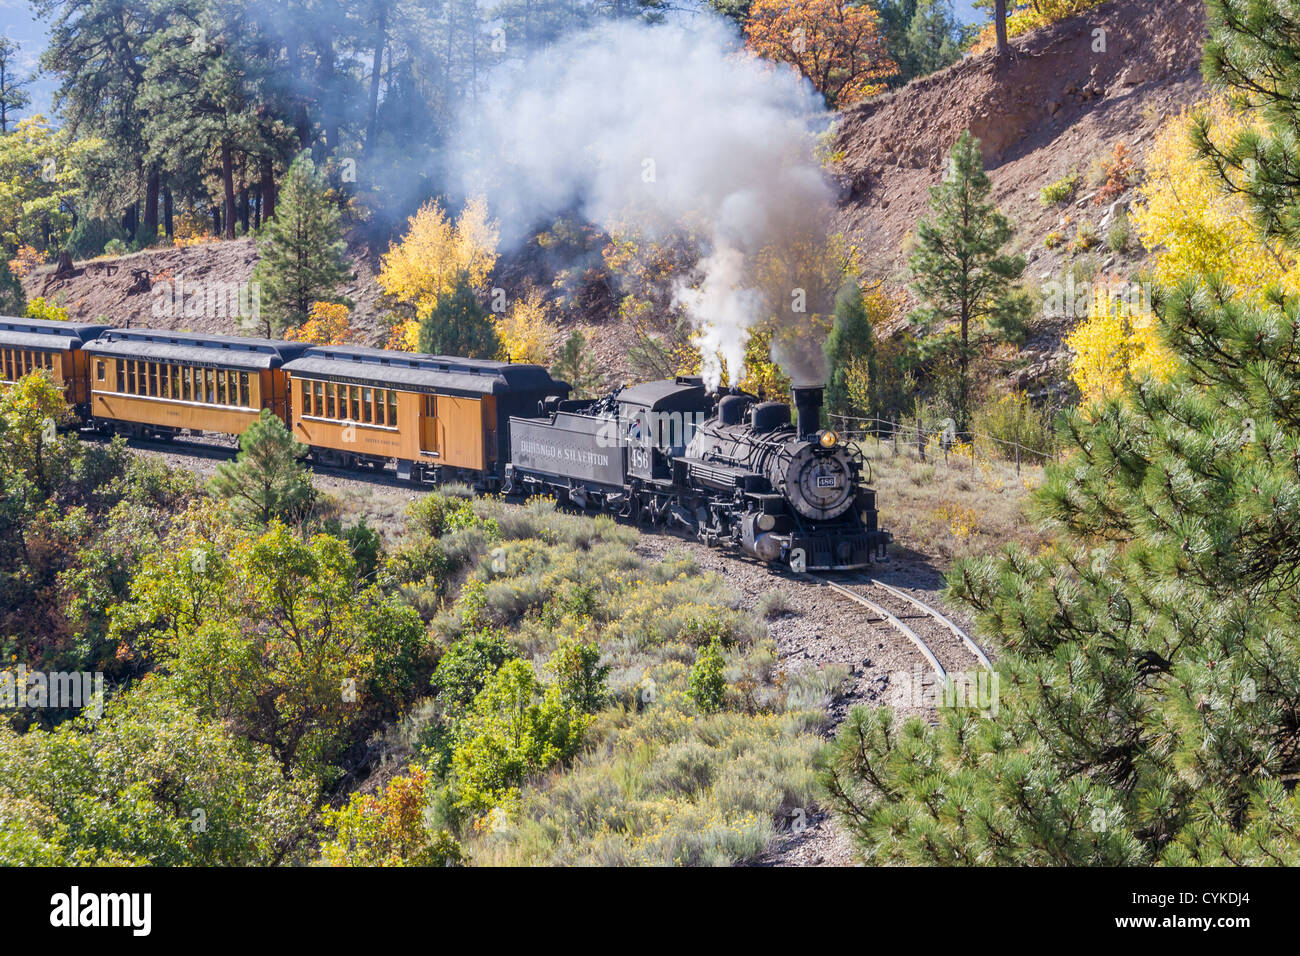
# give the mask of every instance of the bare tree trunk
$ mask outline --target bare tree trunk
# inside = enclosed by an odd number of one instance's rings
[[[1008,57],[1010,53],[1007,32],[1007,0],[995,0],[995,22],[996,44],[996,55],[1000,60]]]
[[[240,221],[242,225],[244,236],[249,233],[251,212],[250,207],[250,190],[248,182],[250,157],[245,153],[240,166],[239,189],[239,196],[238,200]]]
[[[158,232],[159,214],[160,174],[156,167],[150,170],[146,184],[146,189],[144,215],[144,226],[146,231],[156,236]]]
[[[228,143],[222,143],[221,150],[222,174],[224,198],[224,238],[229,240],[235,238],[235,219],[236,213],[233,174],[232,150]]]
[[[261,191],[263,203],[262,216],[263,223],[274,217],[276,201],[276,192],[273,171],[273,162],[270,158],[266,158],[262,160],[261,185]]]
[[[339,115],[336,103],[338,93],[335,82],[335,54],[332,37],[325,37],[318,50],[319,56],[319,79],[320,87],[326,94],[323,100],[330,105],[321,107],[321,115],[323,120],[326,155],[336,154],[339,146]]]
[[[381,2],[378,8],[376,32],[374,46],[374,56],[370,81],[368,118],[365,148],[365,153],[368,157],[373,152],[377,131],[377,112],[382,62],[387,40],[386,34],[388,7],[387,3]]]

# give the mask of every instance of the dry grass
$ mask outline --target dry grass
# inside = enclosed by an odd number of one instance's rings
[[[957,559],[992,553],[1011,540],[1031,547],[1047,539],[1028,517],[1024,508],[1031,490],[1043,482],[1043,468],[1022,464],[1018,473],[1014,463],[950,454],[946,463],[942,451],[929,451],[924,462],[915,447],[900,445],[896,453],[893,445],[869,439],[859,445],[871,466],[871,481],[877,490],[881,524],[893,533],[896,546],[926,555],[938,568],[945,570]]]
[[[369,525],[383,536],[386,545],[392,545],[405,531],[407,507],[425,493],[423,489],[395,486],[379,481],[369,481],[363,476],[353,479],[341,478],[317,472],[312,475],[314,485],[322,495],[326,496],[344,524],[353,524],[363,517]]]

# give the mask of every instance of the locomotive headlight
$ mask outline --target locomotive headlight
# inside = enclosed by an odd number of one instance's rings
[[[838,437],[834,431],[830,430],[824,430],[819,437],[819,443],[823,448],[828,449],[835,447],[838,441]]]
[[[776,519],[774,515],[766,514],[760,514],[757,519],[757,526],[760,531],[767,532],[773,530],[776,525]]]

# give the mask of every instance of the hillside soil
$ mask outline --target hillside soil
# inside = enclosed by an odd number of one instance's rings
[[[941,180],[948,150],[966,128],[979,139],[992,186],[991,197],[1017,229],[1011,248],[1027,257],[1026,278],[1037,284],[1063,278],[1073,268],[1128,277],[1147,260],[1135,239],[1126,251],[1113,253],[1103,245],[1088,254],[1069,251],[1068,242],[1048,250],[1043,240],[1054,231],[1071,240],[1081,226],[1092,226],[1100,238],[1134,198],[1131,189],[1105,203],[1096,203],[1097,173],[1119,142],[1129,148],[1139,169],[1158,127],[1206,95],[1199,69],[1205,31],[1203,0],[1145,0],[1141,2],[1113,2],[1013,39],[1011,58],[1001,63],[990,53],[974,57],[846,110],[837,126],[835,146],[843,196],[836,225],[858,246],[868,276],[906,282],[906,262],[916,221],[926,215],[929,190]],[[1072,319],[1041,323],[1027,346],[1022,365],[1041,375],[1060,366],[1063,336]],[[1044,205],[1039,191],[1073,172],[1082,178],[1076,194],[1069,203]]]

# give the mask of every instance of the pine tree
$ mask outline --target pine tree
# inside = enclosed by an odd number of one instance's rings
[[[921,220],[917,226],[917,247],[910,260],[914,290],[923,306],[913,315],[925,328],[940,331],[939,346],[955,367],[954,415],[959,432],[968,432],[971,413],[971,363],[975,355],[974,336],[986,323],[1006,324],[1008,311],[1024,311],[1025,297],[1017,295],[1012,283],[1024,272],[1025,258],[1001,252],[1014,233],[1010,221],[987,199],[992,186],[985,172],[978,141],[966,130],[952,147],[944,180],[930,191],[931,220]]]
[[[157,168],[150,160],[151,152],[145,125],[147,114],[141,103],[149,57],[147,47],[151,37],[167,25],[168,5],[139,0],[34,0],[33,5],[40,18],[50,23],[49,42],[41,57],[42,67],[61,78],[55,101],[60,104],[61,126],[80,136],[93,135],[102,139],[96,158],[103,172],[96,180],[100,200],[111,210],[125,211],[133,232],[137,223],[156,234],[161,186]]]
[[[19,77],[17,70],[17,54],[21,48],[19,44],[6,36],[0,35],[0,133],[8,133],[10,124],[17,119],[15,114],[24,109],[30,102],[30,94],[27,89],[30,84],[30,79]]]
[[[23,315],[27,307],[25,295],[20,281],[11,271],[7,261],[0,256],[0,315],[16,316]]]
[[[828,411],[835,414],[872,418],[878,415],[876,354],[872,324],[860,287],[855,281],[842,288],[836,300],[833,326],[825,345],[829,374],[825,391],[825,401]],[[866,374],[869,404],[864,408],[854,401],[851,377]]]
[[[889,81],[892,87],[900,87],[916,77],[929,74],[950,64],[960,57],[963,48],[976,31],[975,27],[964,27],[956,18],[951,0],[875,0],[872,4],[879,16],[889,52],[898,65],[899,73]]]
[[[981,636],[1002,643],[996,715],[946,707],[937,728],[897,720],[887,711],[856,710],[823,764],[823,781],[866,858],[882,862],[1010,864],[1300,864],[1300,705],[1300,472],[1300,367],[1300,301],[1276,289],[1247,298],[1216,274],[1187,276],[1153,300],[1163,338],[1178,360],[1167,380],[1145,378],[1069,416],[1066,425],[1074,448],[1036,496],[1036,507],[1057,531],[1052,548],[1034,554],[1015,546],[1000,556],[961,564],[950,577],[951,591],[975,610]],[[1210,83],[1248,91],[1268,129],[1253,139],[1251,186],[1265,227],[1297,249],[1291,224],[1300,222],[1300,184],[1290,175],[1300,106],[1292,93],[1300,84],[1300,23],[1259,0],[1210,3],[1206,73]],[[1245,142],[1211,146],[1213,130],[1202,128],[1202,145],[1228,158],[1245,156]]]
[[[419,320],[418,350],[425,353],[480,359],[495,359],[500,349],[500,340],[491,316],[479,300],[467,275],[463,274],[456,279],[450,292],[439,297],[436,302]]]
[[[259,419],[240,436],[240,451],[235,462],[222,463],[209,484],[213,494],[231,502],[236,511],[246,519],[259,525],[266,525],[274,518],[293,520],[300,518],[316,497],[310,476],[298,461],[306,454],[306,446],[296,441],[281,421],[270,410],[264,409]]]
[[[954,14],[951,0],[920,0],[907,27],[906,40],[910,56],[910,68],[914,71],[911,76],[923,76],[943,68],[960,58],[962,49],[974,31],[963,27]]]
[[[604,385],[604,377],[597,361],[589,349],[585,335],[579,330],[574,330],[566,340],[551,370],[552,376],[569,384],[572,389],[570,398],[591,398]]]
[[[282,182],[275,215],[256,237],[259,260],[253,279],[261,284],[262,323],[267,334],[276,334],[307,321],[312,304],[318,301],[333,301],[338,286],[349,276],[344,254],[346,246],[341,234],[340,214],[328,198],[325,185],[308,155],[304,154],[294,160]]]
[[[265,98],[269,65],[256,55],[263,45],[241,5],[199,0],[171,0],[173,23],[153,35],[146,46],[148,61],[139,102],[146,115],[145,128],[152,164],[180,184],[195,170],[215,172],[220,192],[224,238],[234,239],[237,217],[235,177],[236,158],[253,153],[275,153],[274,133],[283,133],[283,125],[266,121]]]

